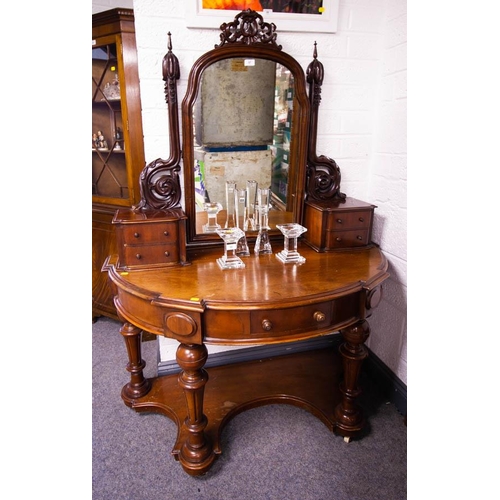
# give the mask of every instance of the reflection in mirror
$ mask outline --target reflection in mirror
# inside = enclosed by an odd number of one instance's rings
[[[272,60],[246,57],[235,57],[217,61],[204,70],[198,95],[193,107],[194,163],[194,180],[197,227],[203,228],[207,221],[206,203],[220,203],[222,207],[221,217],[227,217],[226,182],[232,179],[238,189],[246,189],[249,180],[256,181],[258,188],[271,188],[271,211],[292,211],[288,180],[294,92],[294,77],[285,66]],[[250,231],[257,229],[249,226]]]

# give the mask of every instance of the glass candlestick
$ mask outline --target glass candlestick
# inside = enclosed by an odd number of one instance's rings
[[[216,260],[221,269],[232,269],[245,268],[245,263],[235,254],[238,241],[244,234],[242,230],[236,227],[232,228],[222,228],[217,231],[217,234],[224,240],[224,255]]]
[[[270,204],[270,188],[258,188],[258,203],[259,225],[259,232],[255,244],[254,252],[256,255],[263,254],[273,254],[269,236],[268,216]]]
[[[305,257],[300,255],[297,250],[297,238],[308,229],[296,223],[289,223],[287,224],[278,224],[276,227],[281,231],[284,236],[284,250],[275,255],[279,260],[285,264],[290,263],[297,263],[301,264],[306,261]]]
[[[253,231],[258,229],[258,212],[257,208],[258,204],[257,195],[258,183],[254,180],[247,180],[246,184],[247,196],[247,217],[245,220],[244,231],[251,230]]]
[[[236,227],[235,214],[235,201],[236,181],[226,181],[226,206],[227,214],[224,228],[229,228]]]
[[[247,193],[246,189],[235,189],[235,207],[236,227],[243,230],[243,236],[239,239],[237,244],[236,255],[241,256],[249,256],[250,254],[244,227],[245,227],[245,222],[247,218]]]
[[[220,203],[216,202],[205,202],[204,205],[204,209],[207,213],[208,218],[208,222],[202,226],[203,232],[206,233],[212,233],[216,231],[222,227],[217,222],[217,215],[223,207]]]

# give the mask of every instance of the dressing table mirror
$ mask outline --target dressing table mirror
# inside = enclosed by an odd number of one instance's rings
[[[170,130],[170,157],[153,161],[144,168],[140,178],[141,202],[130,210],[118,209],[114,217],[119,245],[118,254],[109,256],[102,270],[107,271],[127,350],[130,379],[121,392],[124,403],[137,411],[161,413],[177,422],[178,434],[172,453],[189,475],[205,474],[222,451],[220,437],[225,424],[241,411],[267,404],[293,404],[310,412],[347,441],[359,435],[366,423],[356,401],[361,391],[357,384],[361,366],[368,353],[364,344],[370,332],[367,320],[381,300],[381,284],[388,278],[386,258],[370,238],[374,206],[345,196],[340,190],[340,170],[333,159],[316,154],[317,119],[324,71],[313,48],[313,60],[305,73],[297,61],[278,46],[276,25],[266,22],[259,13],[249,10],[239,13],[232,22],[221,24],[220,42],[193,64],[182,104],[182,149],[178,116],[177,82],[181,74],[170,36],[162,67]],[[271,187],[270,231],[276,242],[284,239],[277,225],[292,222],[304,225],[307,230],[299,239],[301,262],[283,263],[274,254],[244,256],[245,267],[223,270],[216,265],[224,244],[218,234],[203,231],[207,213],[203,203],[220,203],[220,223],[228,215],[222,188],[228,180],[243,188],[250,179]],[[340,342],[334,348],[313,350],[205,369],[208,344],[236,346],[294,343],[324,336],[339,331]],[[141,353],[141,336],[143,331],[179,341],[176,358],[180,373],[146,378]],[[185,210],[181,205],[181,165],[183,170]]]
[[[168,52],[163,59],[163,76],[169,121],[170,156],[167,160],[157,159],[145,167],[140,178],[141,200],[134,213],[144,216],[147,210],[175,210],[181,209],[181,162],[184,176],[185,223],[180,226],[187,248],[222,244],[215,231],[205,231],[208,216],[204,204],[208,202],[220,204],[218,218],[223,224],[227,217],[225,186],[226,181],[235,182],[238,188],[245,189],[248,181],[256,181],[258,186],[271,188],[269,223],[271,238],[281,238],[277,225],[293,222],[306,226],[305,241],[319,252],[370,245],[374,206],[348,197],[340,191],[341,171],[333,159],[316,153],[318,116],[324,72],[314,45],[313,58],[305,74],[299,62],[278,46],[276,25],[265,22],[259,13],[248,10],[237,15],[234,21],[221,26],[220,43],[197,59],[190,70],[186,94],[182,101],[182,149],[180,142],[181,133],[178,118],[177,82],[180,77],[179,61],[172,51],[172,42],[169,33]],[[178,264],[187,262],[182,239],[177,242],[180,246]],[[256,228],[248,227],[247,237],[252,243],[257,235]],[[145,265],[143,255],[134,265]],[[124,267],[132,266],[131,259],[125,259]],[[127,216],[123,210],[116,222]],[[165,259],[160,259],[160,264],[166,264]],[[154,263],[147,259],[147,265]]]
[[[221,33],[221,43],[196,61],[189,75],[187,92],[182,103],[183,152],[186,210],[188,221],[188,244],[217,242],[217,235],[204,233],[202,228],[206,221],[206,213],[203,209],[204,201],[220,202],[223,208],[219,217],[223,223],[226,216],[225,181],[234,181],[239,188],[246,189],[247,181],[254,180],[260,188],[271,188],[271,207],[269,213],[270,234],[279,234],[276,224],[301,221],[308,144],[309,106],[304,72],[298,62],[283,51],[276,41],[276,34],[270,25],[266,28],[259,15],[244,13],[235,21],[243,24],[239,41],[232,41],[234,34],[233,28],[228,27]],[[256,237],[255,228],[249,228],[248,238]],[[267,32],[259,34],[263,27]]]

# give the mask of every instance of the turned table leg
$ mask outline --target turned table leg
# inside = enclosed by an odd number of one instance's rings
[[[187,406],[187,416],[184,423],[187,434],[186,440],[183,444],[178,458],[185,471],[191,475],[197,475],[204,474],[210,467],[216,456],[213,451],[212,445],[209,441],[204,431],[207,425],[207,418],[203,412],[204,389],[208,379],[208,374],[203,368],[208,356],[206,345],[186,344],[181,343],[178,348],[176,358],[178,363],[182,370],[178,378],[178,384],[183,389]]]
[[[150,381],[144,377],[143,370],[147,364],[142,360],[141,347],[141,334],[142,330],[129,323],[125,322],[120,331],[124,338],[127,349],[129,360],[126,369],[131,375],[131,380],[123,387],[121,395],[126,405],[131,407],[134,401],[148,393],[151,386]]]
[[[365,423],[361,410],[356,403],[356,399],[361,393],[358,383],[362,362],[368,355],[368,351],[364,344],[369,335],[370,331],[367,320],[362,320],[357,323],[340,331],[345,342],[341,345],[339,350],[343,360],[344,375],[344,379],[340,386],[340,391],[342,395],[341,403],[335,409],[336,424],[337,432],[341,435],[348,439],[363,428]]]

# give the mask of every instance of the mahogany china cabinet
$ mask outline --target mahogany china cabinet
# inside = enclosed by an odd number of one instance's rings
[[[370,333],[368,320],[381,300],[381,285],[389,277],[387,259],[371,239],[374,205],[347,197],[340,189],[340,169],[333,159],[316,154],[317,117],[324,71],[315,46],[311,48],[313,59],[305,73],[300,64],[277,43],[277,28],[255,11],[245,10],[220,28],[218,44],[195,61],[188,76],[187,90],[181,104],[183,145],[181,149],[177,92],[180,64],[173,52],[170,33],[163,68],[170,134],[170,156],[145,165],[139,180],[141,199],[135,207],[118,209],[113,220],[119,235],[119,245],[102,267],[108,275],[127,350],[129,379],[120,393],[125,404],[137,412],[157,412],[173,420],[178,428],[172,455],[189,475],[206,474],[222,450],[220,437],[225,424],[238,413],[264,404],[292,404],[311,412],[345,441],[362,436],[365,420],[357,401],[361,391],[358,382],[362,362],[369,354],[364,344]],[[222,253],[239,247],[229,239],[236,229],[229,224],[234,208],[229,196],[225,201],[219,187],[236,184],[243,186],[256,178],[271,195],[270,203],[258,203],[260,227],[247,226],[246,238],[251,251],[236,269],[221,265]],[[335,346],[206,368],[207,345],[266,346],[307,341],[332,334],[341,340]],[[141,353],[142,332],[177,340],[178,373],[146,378]],[[277,255],[284,245],[282,226],[307,228],[295,245],[301,259],[288,262]],[[265,230],[272,246],[272,252],[253,252]],[[184,209],[181,205],[181,164],[184,172]],[[232,198],[237,205],[249,190]],[[263,103],[274,102],[274,109],[262,109]],[[260,116],[263,124],[246,126]],[[254,200],[251,196],[242,204],[250,208]],[[133,201],[133,193],[129,191],[127,202]],[[110,105],[106,112],[115,113]]]
[[[92,318],[104,315],[117,319],[116,311],[106,275],[101,272],[103,264],[108,255],[116,252],[117,247],[115,229],[112,220],[117,208],[131,207],[139,201],[139,176],[144,166],[144,154],[141,109],[133,10],[117,8],[92,15],[92,200]]]

